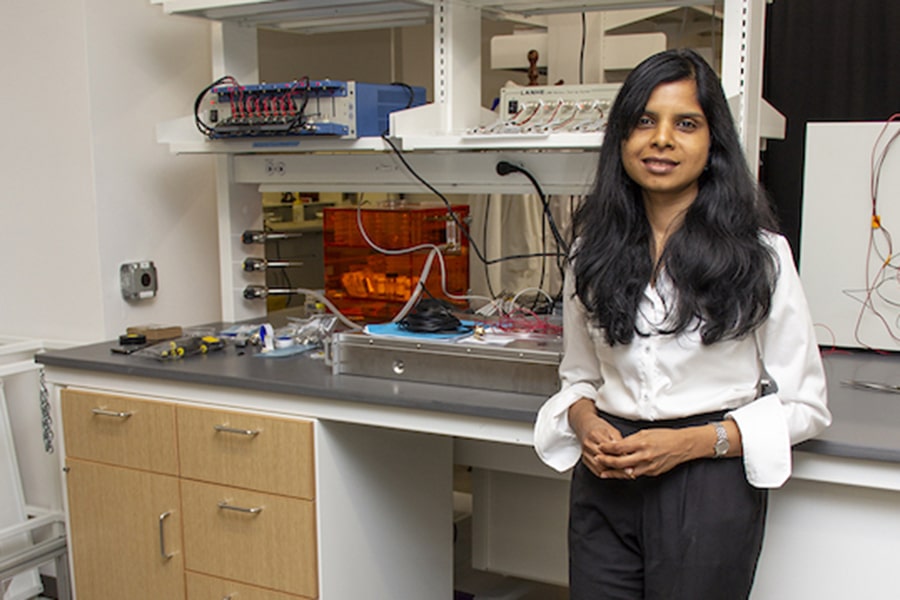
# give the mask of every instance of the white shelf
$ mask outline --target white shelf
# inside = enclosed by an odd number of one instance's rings
[[[403,150],[425,150],[484,151],[513,149],[520,150],[598,150],[602,144],[603,135],[599,133],[551,133],[542,134],[479,135],[473,134],[424,136],[408,136],[401,139]]]
[[[544,0],[460,0],[467,4],[478,7],[484,10],[499,13],[511,13],[526,17],[549,14],[557,14],[571,12],[629,9],[642,8],[674,8],[698,5],[711,5],[713,0],[697,0],[693,1],[683,0],[554,0],[550,1]]]
[[[310,31],[316,28],[329,29],[393,26],[397,18],[417,17],[440,18],[449,34],[435,37],[436,60],[460,56],[459,60],[435,73],[435,104],[393,113],[391,130],[404,151],[450,150],[455,151],[530,150],[597,150],[602,142],[602,133],[566,133],[499,135],[476,135],[467,133],[477,124],[488,122],[496,116],[482,108],[467,106],[470,98],[477,95],[477,86],[466,78],[461,82],[444,73],[459,72],[472,59],[464,48],[472,43],[462,31],[473,17],[485,12],[522,19],[532,15],[572,11],[635,8],[659,8],[672,9],[687,5],[703,4],[705,0],[541,0],[342,0],[339,4],[329,0],[156,0],[168,13],[192,16],[227,22],[238,29],[265,27]],[[348,139],[298,136],[269,138],[210,140],[198,132],[190,116],[157,126],[157,140],[168,145],[173,153],[229,154],[390,151],[380,138]]]
[[[220,139],[210,140],[198,132],[191,117],[184,117],[158,124],[156,129],[157,141],[168,145],[173,154],[243,154],[341,153],[391,151],[390,147],[379,137],[366,137],[355,139],[346,139],[322,136],[298,136]],[[405,151],[435,150],[476,151],[513,149],[518,150],[597,150],[601,146],[603,137],[601,133],[551,133],[547,134],[511,134],[507,135],[479,134],[447,134],[406,136],[398,139],[398,146]]]
[[[355,0],[336,3],[330,0],[168,0],[163,2],[164,10],[170,14],[200,17],[215,21],[234,22],[245,25],[308,33],[332,31],[346,31],[425,24],[433,18],[433,0]]]
[[[315,136],[294,136],[220,139],[209,139],[197,130],[193,117],[188,116],[158,124],[156,128],[156,137],[158,142],[168,145],[171,152],[175,154],[231,154],[337,152],[357,152],[386,151],[390,149],[380,137],[366,137],[355,139],[342,139],[337,137]]]
[[[547,195],[578,195],[586,193],[592,185],[599,153],[584,151],[563,151],[503,150],[465,152],[425,151],[407,154],[406,160],[419,175],[444,194],[533,194],[535,190],[528,178],[520,174],[498,175],[495,165],[502,160],[521,166],[534,175]],[[232,176],[235,183],[256,185],[261,192],[305,191],[350,192],[422,193],[425,189],[393,153],[358,153],[341,155],[309,153],[269,155],[238,155],[233,158]]]
[[[332,0],[152,0],[163,5],[165,11],[170,14],[199,17],[211,20],[308,33],[332,31],[346,31],[417,25],[432,21],[435,0],[349,0],[337,4]],[[548,14],[635,8],[677,8],[682,6],[712,4],[712,0],[629,0],[555,0],[551,2],[535,0],[455,0],[460,4],[478,8],[494,17],[515,20]]]

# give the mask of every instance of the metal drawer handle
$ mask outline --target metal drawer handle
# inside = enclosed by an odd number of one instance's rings
[[[93,408],[92,413],[99,416],[104,416],[120,418],[126,419],[132,416],[133,412],[129,411],[125,412],[119,411],[115,411],[99,408]]]
[[[171,515],[171,511],[166,511],[159,516],[159,541],[161,557],[165,560],[171,559],[174,555],[174,553],[167,553],[166,548],[164,528],[164,520]]]
[[[217,504],[219,508],[225,510],[230,510],[255,515],[261,513],[264,507],[242,507],[228,504],[228,501],[221,501]]]
[[[255,436],[259,434],[260,430],[234,428],[224,425],[217,424],[213,426],[217,432],[230,433],[241,435],[250,436]]]

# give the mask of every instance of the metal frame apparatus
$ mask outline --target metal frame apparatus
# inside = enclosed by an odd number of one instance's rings
[[[31,506],[25,506],[30,519],[22,524],[0,529],[0,542],[8,538],[13,538],[27,533],[29,537],[45,528],[50,528],[52,535],[47,539],[32,544],[15,552],[5,555],[0,555],[0,582],[18,574],[53,561],[56,569],[57,597],[61,600],[68,600],[72,597],[69,576],[67,552],[67,539],[65,531],[65,515],[59,511],[53,511]]]
[[[25,504],[24,509],[27,520],[0,528],[0,548],[6,547],[8,551],[0,552],[0,581],[4,581],[39,566],[54,562],[56,572],[58,597],[62,600],[69,600],[71,596],[67,551],[67,539],[64,512]],[[34,355],[50,346],[61,347],[66,344],[48,344],[40,340],[0,337],[0,379],[37,371],[43,368],[32,359]],[[43,431],[45,449],[52,449],[52,437],[45,422]]]

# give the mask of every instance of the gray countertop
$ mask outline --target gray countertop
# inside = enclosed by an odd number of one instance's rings
[[[337,401],[349,401],[527,423],[532,423],[546,396],[495,391],[348,375],[334,375],[322,360],[303,355],[283,358],[261,358],[251,348],[244,351],[231,347],[206,355],[169,362],[110,353],[113,343],[108,342],[39,354],[35,360],[48,366],[187,382],[196,384],[317,397]],[[834,352],[824,355],[829,391],[829,405],[834,417],[833,425],[815,439],[803,443],[797,448],[807,452],[851,458],[900,463],[900,394],[852,387],[842,382],[851,381],[871,382],[900,386],[900,356],[857,352]]]
[[[322,359],[301,355],[277,358],[261,357],[255,349],[239,349],[229,345],[223,350],[173,361],[160,361],[139,356],[115,354],[109,350],[118,344],[107,342],[97,344],[43,353],[35,357],[37,362],[50,366],[124,375],[172,380],[196,384],[323,398],[338,401],[349,401],[531,423],[546,396],[485,390],[458,386],[450,386],[341,374],[335,376]]]
[[[867,352],[852,352],[838,351],[825,353],[824,360],[828,384],[829,406],[833,416],[833,424],[816,438],[800,445],[799,449],[817,453],[854,458],[894,462],[900,462],[900,393],[859,389],[844,383],[851,381],[880,383],[891,386],[900,386],[900,354],[885,355]]]

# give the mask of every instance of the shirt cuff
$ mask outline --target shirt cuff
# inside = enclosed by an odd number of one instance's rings
[[[736,422],[741,434],[744,467],[747,480],[753,486],[759,488],[777,488],[784,484],[791,474],[792,462],[790,437],[782,403],[775,393],[762,397],[736,410],[729,412],[727,416]]]
[[[566,471],[574,466],[581,456],[581,446],[568,421],[568,409],[582,397],[596,401],[598,394],[596,387],[587,383],[577,383],[562,390],[547,400],[539,411],[534,429],[534,445],[537,455],[544,463],[560,472]]]

